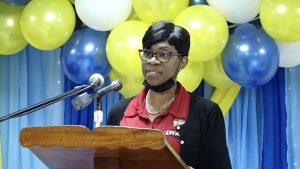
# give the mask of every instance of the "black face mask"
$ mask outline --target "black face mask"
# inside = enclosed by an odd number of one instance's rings
[[[171,88],[175,85],[175,79],[174,81],[173,77],[170,78],[166,81],[159,85],[155,86],[151,86],[146,80],[146,79],[144,80],[143,85],[148,88],[156,92],[160,92],[159,93],[166,91]]]

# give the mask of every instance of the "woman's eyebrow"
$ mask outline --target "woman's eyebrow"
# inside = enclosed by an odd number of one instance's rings
[[[161,46],[163,47],[159,47],[158,50],[165,49],[171,50],[172,49],[167,46]]]

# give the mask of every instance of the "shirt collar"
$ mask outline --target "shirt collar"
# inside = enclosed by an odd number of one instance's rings
[[[176,118],[182,119],[186,119],[187,115],[189,111],[190,95],[180,83],[178,82],[179,91],[175,99],[171,105],[166,111],[167,112],[168,112],[174,116]]]
[[[187,115],[189,111],[190,95],[180,83],[178,82],[179,91],[177,95],[172,103],[169,107],[163,114],[165,114],[169,113],[176,118],[182,119],[186,119]],[[128,106],[124,115],[126,117],[130,117],[138,115],[144,118],[148,118],[149,117],[145,106],[145,100],[148,89],[144,87],[140,93],[135,97],[132,100]]]

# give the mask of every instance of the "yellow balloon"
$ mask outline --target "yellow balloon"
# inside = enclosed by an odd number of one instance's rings
[[[189,1],[187,0],[133,0],[133,7],[137,14],[140,19],[145,22],[151,24],[158,21],[164,20],[168,20],[173,21],[178,14],[184,9],[188,7]]]
[[[202,80],[203,74],[203,66],[201,62],[198,62],[190,60],[189,61],[186,67],[180,71],[177,77],[177,80],[184,86],[187,91],[192,92],[199,86]]]
[[[121,80],[123,86],[119,92],[126,98],[128,98],[136,95],[140,92],[143,87],[143,82],[144,78],[139,76],[135,77],[131,77],[123,75],[122,75],[115,70],[113,68],[109,74],[109,76],[112,81],[115,80]]]
[[[140,20],[138,16],[134,10],[133,8],[131,12],[131,13],[127,20]]]
[[[128,76],[142,76],[141,61],[139,56],[138,49],[142,49],[142,39],[145,33],[148,28],[148,25],[140,21],[127,21],[122,23],[113,29],[108,38],[106,48],[107,56],[110,63],[112,67],[122,74]]]
[[[57,48],[61,46],[69,39],[72,34],[75,27],[75,13],[73,8],[71,4],[68,0],[31,0],[25,8],[21,17],[21,29],[26,40],[33,46],[39,49],[44,50],[51,50]]]
[[[4,3],[0,1],[0,54],[5,55],[9,55],[17,53],[23,49],[27,44],[26,40],[25,40],[21,31],[20,24],[20,20],[22,12],[25,6],[11,6]]]
[[[260,19],[263,27],[266,32],[273,38],[279,41],[290,42],[300,41],[300,1],[298,0],[264,0],[261,6],[260,13]]]
[[[176,17],[175,22],[176,24],[181,26],[185,28],[189,31],[191,38],[190,56],[189,59],[197,61],[206,61],[212,59],[218,55],[225,47],[228,39],[229,33],[227,23],[225,19],[221,13],[212,7],[205,5],[194,5],[189,7],[184,10]]]
[[[209,61],[205,62],[203,62],[204,69],[204,73],[203,78],[206,82],[215,87],[220,88],[228,88],[233,86],[237,84],[230,79],[225,72],[222,65],[221,59],[221,55],[220,55],[215,58]]]
[[[227,115],[239,92],[241,88],[241,86],[237,85],[235,85],[229,88],[216,88],[210,99],[219,105],[219,106],[222,111],[224,117]]]

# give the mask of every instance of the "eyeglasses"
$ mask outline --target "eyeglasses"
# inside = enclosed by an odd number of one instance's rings
[[[143,61],[147,61],[153,58],[154,57],[159,61],[163,63],[168,62],[171,56],[177,56],[179,57],[183,55],[179,54],[175,54],[170,51],[163,51],[153,52],[149,50],[145,49],[140,49],[138,50],[139,52],[140,57]]]

